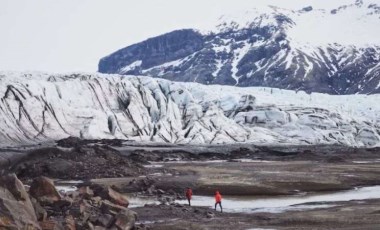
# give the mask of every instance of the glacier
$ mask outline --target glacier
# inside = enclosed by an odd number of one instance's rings
[[[145,142],[162,142],[182,144],[219,144],[242,143],[287,145],[334,144],[353,146],[378,146],[380,141],[380,107],[379,103],[380,95],[331,95],[319,93],[308,94],[304,92],[262,87],[239,88],[239,87],[176,82],[143,76],[129,76],[88,73],[57,74],[34,72],[0,72],[0,144],[6,146],[52,141],[72,136],[88,139],[111,139],[115,138]]]

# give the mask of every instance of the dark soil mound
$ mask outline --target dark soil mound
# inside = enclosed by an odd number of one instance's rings
[[[122,146],[122,144],[124,140],[116,139],[109,139],[93,140],[81,139],[77,137],[67,137],[69,138],[62,139],[57,141],[57,145],[61,147],[69,148],[73,147],[77,147],[89,144],[94,144],[94,143],[106,145],[115,146]]]
[[[9,171],[16,173],[19,178],[25,179],[32,178],[39,176],[48,176],[53,178],[68,179],[85,179],[118,177],[135,176],[138,171],[137,169],[142,167],[138,163],[134,163],[126,157],[121,155],[118,151],[110,147],[102,145],[82,145],[69,150],[64,150],[57,148],[43,148],[32,151],[13,165]]]

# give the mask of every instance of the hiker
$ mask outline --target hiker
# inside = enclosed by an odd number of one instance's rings
[[[223,212],[222,205],[221,206],[222,197],[220,193],[218,192],[220,191],[216,191],[215,194],[215,210],[216,212],[216,208],[219,203],[220,209],[221,207],[221,212]]]
[[[188,201],[189,205],[190,206],[191,206],[191,202],[190,201],[192,197],[193,193],[192,194],[192,189],[188,187],[187,188],[186,193],[186,197]]]

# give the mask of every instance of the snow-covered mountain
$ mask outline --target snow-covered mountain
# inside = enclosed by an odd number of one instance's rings
[[[380,4],[357,0],[351,4],[332,9],[314,9],[310,6],[299,10],[289,10],[272,6],[250,10],[236,15],[225,15],[221,17],[217,27],[199,30],[188,29],[175,31],[124,48],[100,60],[98,72],[109,73],[144,75],[177,81],[244,86],[261,86],[335,94],[346,94],[363,93],[367,94],[380,93]]]
[[[228,86],[211,85],[207,86],[196,83],[181,83],[147,77],[93,74],[64,74],[0,72],[0,144],[5,145],[39,142],[73,136],[88,138],[119,138],[132,140],[179,143],[207,144],[228,143],[287,144],[342,144],[356,146],[371,146],[380,144],[380,95],[357,95],[337,96],[315,93],[309,95],[302,92],[269,88],[243,88]]]

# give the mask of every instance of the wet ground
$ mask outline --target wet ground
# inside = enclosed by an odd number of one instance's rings
[[[289,196],[264,197],[246,196],[224,196],[223,200],[224,212],[233,213],[254,213],[263,212],[278,213],[295,210],[301,210],[323,208],[334,207],[336,202],[341,202],[355,200],[380,199],[380,186],[373,186],[369,187],[356,188],[352,190],[336,192],[326,192],[322,194],[301,194]],[[212,196],[194,196],[192,200],[192,206],[202,206],[212,208],[214,204]],[[183,200],[178,200],[175,202],[182,204],[187,204],[187,201]]]
[[[261,213],[224,213],[216,212],[207,208],[189,207],[162,206],[137,208],[133,209],[139,213],[140,223],[149,226],[153,229],[277,229],[279,230],[290,229],[357,229],[372,230],[379,229],[380,225],[379,221],[380,213],[380,200],[374,200],[338,202],[333,203],[335,207],[312,209],[295,210],[278,213],[259,212]],[[208,218],[211,211],[212,218]]]
[[[47,158],[35,153],[39,147],[32,148],[34,153],[32,158],[28,153],[29,149],[12,149],[13,153],[18,151],[17,158],[12,158],[10,152],[6,150],[0,151],[2,157],[2,171],[13,170],[24,175],[24,181],[28,181],[27,174],[49,173],[44,171],[46,165],[52,165],[57,162],[69,161],[76,153],[84,156],[75,158],[82,169],[66,174],[63,178],[56,177],[56,184],[60,190],[74,189],[84,183],[105,186],[112,186],[119,191],[130,194],[130,207],[139,214],[139,226],[151,229],[380,229],[380,149],[364,149],[339,146],[288,146],[284,147],[243,145],[213,146],[148,145],[117,142],[109,143],[104,142],[78,143],[64,142],[64,146],[43,146],[52,148]],[[224,197],[223,202],[224,214],[213,210],[213,192],[218,189]],[[189,207],[183,197],[186,187],[192,187],[194,194],[192,202],[193,206]],[[39,169],[25,172],[25,165]],[[96,160],[91,160],[86,163],[86,157],[96,156]],[[106,167],[109,159],[112,163],[112,167]],[[69,152],[69,157],[65,156],[65,152]],[[58,170],[54,175],[60,175]]]
[[[184,191],[185,186],[191,186],[196,194],[192,201],[194,208],[187,207],[185,200],[176,200],[175,203],[182,204],[184,207],[172,207],[166,210],[166,206],[156,206],[136,208],[137,212],[150,214],[140,215],[141,222],[156,229],[178,229],[178,226],[192,226],[184,229],[248,229],[252,228],[265,229],[380,229],[380,188],[379,183],[380,165],[377,158],[364,161],[352,160],[330,163],[323,160],[312,160],[298,159],[282,161],[274,160],[225,160],[166,162],[151,162],[148,168],[156,170],[151,177],[155,178],[155,186],[160,189],[167,190]],[[224,196],[223,202],[224,214],[213,211],[213,194],[214,190],[220,190]],[[174,175],[165,175],[164,170],[176,170]]]

